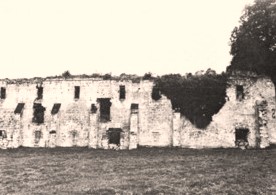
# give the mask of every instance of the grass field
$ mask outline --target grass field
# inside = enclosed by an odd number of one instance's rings
[[[0,150],[0,194],[112,194],[228,194],[276,194],[276,146],[265,150],[214,149],[192,150],[194,149],[150,148],[142,148],[137,150],[127,151],[96,150],[85,148],[56,148],[54,149],[24,148],[5,150]]]

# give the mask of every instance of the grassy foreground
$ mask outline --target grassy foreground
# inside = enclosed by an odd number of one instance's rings
[[[0,194],[109,194],[211,194],[276,194],[276,147],[264,150],[215,149],[192,150],[194,149],[150,148],[142,148],[137,150],[127,151],[96,150],[85,148],[56,148],[54,149],[24,148],[4,150],[0,150]]]

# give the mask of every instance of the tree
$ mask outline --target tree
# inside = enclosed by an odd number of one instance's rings
[[[142,79],[145,80],[149,80],[153,79],[152,74],[153,73],[147,72],[149,73],[145,73]]]
[[[73,77],[72,76],[71,74],[68,70],[62,73],[62,77],[67,78]]]
[[[249,6],[245,7],[243,14],[240,19],[240,25],[234,28],[232,32],[231,39],[231,50],[230,52],[233,57],[231,63],[227,70],[245,70],[254,72],[258,74],[264,74],[270,76],[275,83],[276,79],[276,0],[255,0],[254,4]]]

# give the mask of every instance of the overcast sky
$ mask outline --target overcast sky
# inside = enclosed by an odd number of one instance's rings
[[[219,72],[224,71],[231,59],[229,41],[232,29],[237,25],[245,5],[254,0],[113,0],[16,0],[0,0],[0,78],[14,78],[59,75],[67,69],[73,74],[109,73],[116,75],[123,73],[131,73],[142,75],[147,72],[159,74],[178,73],[183,74],[211,68]]]

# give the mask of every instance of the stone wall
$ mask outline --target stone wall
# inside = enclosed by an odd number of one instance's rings
[[[275,110],[275,92],[273,84],[270,79],[263,77],[252,77],[236,76],[234,77],[230,77],[228,81],[229,85],[227,92],[226,103],[217,114],[213,116],[212,121],[205,129],[198,129],[188,120],[183,116],[180,118],[176,112],[174,118],[178,130],[174,131],[174,135],[178,136],[174,138],[176,146],[196,148],[211,147],[236,147],[236,129],[248,129],[249,131],[247,138],[248,143],[248,147],[259,147],[263,148],[268,146],[270,144],[275,144],[276,124],[275,116],[273,114]],[[263,101],[267,102],[264,109],[263,107],[261,111],[266,113],[265,120],[265,127],[260,127],[259,123],[260,123],[258,104]],[[241,99],[237,99],[237,86],[243,86],[244,97]]]
[[[11,148],[20,146],[29,147],[69,147],[76,146],[83,147],[88,146],[94,148],[109,148],[108,130],[114,128],[121,129],[120,138],[120,149],[136,148],[137,145],[152,146],[171,146],[171,121],[172,111],[170,101],[164,97],[158,101],[154,101],[151,97],[152,81],[142,81],[138,83],[134,83],[130,80],[122,81],[95,79],[51,79],[35,82],[12,83],[8,84],[2,81],[1,86],[6,87],[6,98],[0,102],[1,109],[0,126],[7,132]],[[100,122],[100,104],[97,98],[109,98],[111,103],[110,112],[110,121]],[[34,112],[34,103],[40,104],[45,108],[44,117],[44,122],[41,124],[37,124],[32,121]],[[18,103],[24,103],[24,107],[21,114],[13,114]],[[125,85],[125,99],[119,99],[119,91],[121,85]],[[37,99],[37,87],[43,87],[43,95],[42,99]],[[76,86],[80,86],[80,91],[79,98],[75,98],[74,91]],[[53,114],[52,111],[54,104],[61,104],[57,113]],[[131,113],[131,104],[138,104],[138,108],[135,113]],[[90,112],[92,103],[98,110],[94,113]],[[158,138],[152,139],[153,136]]]
[[[6,97],[0,100],[0,130],[6,130],[7,138],[0,138],[0,147],[4,148],[8,147],[15,148],[20,146],[29,147],[69,147],[76,146],[80,147],[134,149],[140,146],[151,146],[166,147],[170,146],[191,148],[216,147],[237,147],[237,129],[250,131],[245,137],[246,147],[266,147],[272,144],[276,144],[276,133],[275,92],[273,83],[267,78],[263,77],[235,75],[229,78],[227,92],[226,103],[217,114],[213,116],[212,121],[205,129],[198,129],[192,123],[179,113],[172,110],[171,101],[163,95],[158,101],[152,99],[151,95],[154,82],[146,80],[135,83],[130,80],[119,81],[113,80],[104,80],[99,78],[41,79],[27,80],[20,82],[12,82],[5,80],[0,80],[0,87],[6,87]],[[100,104],[100,98],[108,98],[111,104],[110,109],[110,120],[101,121]],[[39,124],[33,121],[34,113],[34,104],[40,104],[45,110],[43,123]],[[110,138],[110,131],[119,131],[119,145],[115,147]],[[38,99],[37,87],[43,87],[43,97]],[[120,98],[120,86],[124,86],[125,92],[125,99]],[[79,86],[80,90],[79,97],[75,97],[75,86]],[[237,89],[242,89],[243,96],[237,97]],[[19,103],[24,103],[23,109],[15,109]]]

